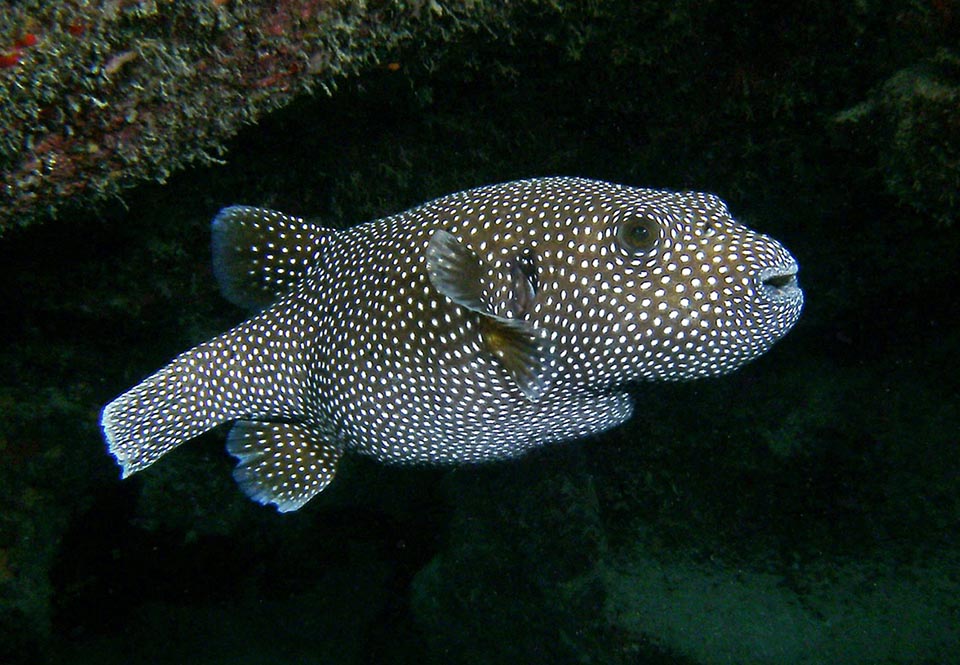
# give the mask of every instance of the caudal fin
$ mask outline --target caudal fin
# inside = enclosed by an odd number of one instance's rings
[[[280,361],[280,340],[269,324],[269,310],[222,335],[178,356],[167,365],[106,405],[101,414],[100,424],[109,448],[122,468],[123,478],[150,465],[175,447],[221,423],[241,418],[283,419],[292,417],[288,388],[297,378],[295,368]],[[285,364],[289,374],[281,379],[272,374],[278,364]]]
[[[100,423],[110,451],[116,458],[122,469],[124,477],[150,465],[163,455],[182,443],[219,424],[236,416],[223,402],[223,396],[218,393],[217,383],[224,383],[231,377],[217,376],[213,352],[216,339],[180,355],[167,365],[106,405],[102,411]]]
[[[306,316],[320,316],[316,302],[306,309],[292,292],[319,261],[319,255],[330,231],[301,219],[258,208],[235,206],[222,210],[213,222],[213,251],[215,272],[225,295],[233,302],[264,311],[236,328],[175,358],[166,366],[114,400],[102,410],[100,422],[111,453],[116,457],[125,477],[148,466],[180,444],[221,423],[232,420],[296,420],[302,413],[302,378]]]

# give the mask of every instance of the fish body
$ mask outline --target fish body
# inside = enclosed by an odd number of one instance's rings
[[[600,432],[625,421],[632,413],[631,385],[642,381],[681,380],[727,373],[766,351],[795,324],[803,304],[795,260],[781,244],[734,221],[722,200],[709,194],[651,190],[577,178],[527,179],[451,194],[393,216],[336,232],[277,212],[239,206],[224,209],[214,221],[214,267],[223,292],[230,300],[261,311],[234,329],[179,356],[104,408],[100,424],[125,476],[147,466],[179,444],[223,422],[235,421],[226,446],[240,460],[234,475],[248,496],[284,511],[297,509],[330,483],[342,452],[351,449],[393,463],[461,463],[510,458],[539,445]]]

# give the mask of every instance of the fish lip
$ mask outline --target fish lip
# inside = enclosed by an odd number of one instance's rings
[[[759,291],[766,300],[774,302],[787,300],[792,301],[802,297],[802,293],[797,280],[798,265],[795,261],[765,268],[758,272],[756,279]]]

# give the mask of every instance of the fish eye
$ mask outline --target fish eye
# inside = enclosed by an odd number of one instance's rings
[[[648,251],[654,248],[659,238],[659,228],[657,223],[648,218],[639,217],[626,220],[620,227],[618,233],[618,238],[623,249],[628,253],[635,254]]]

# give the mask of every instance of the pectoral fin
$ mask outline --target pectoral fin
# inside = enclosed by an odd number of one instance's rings
[[[500,362],[528,400],[539,401],[546,389],[551,358],[544,344],[543,333],[528,322],[494,315],[484,301],[484,290],[488,277],[480,257],[448,232],[439,229],[433,234],[426,251],[427,273],[432,285],[441,293],[457,304],[480,315],[479,329],[484,345]]]

